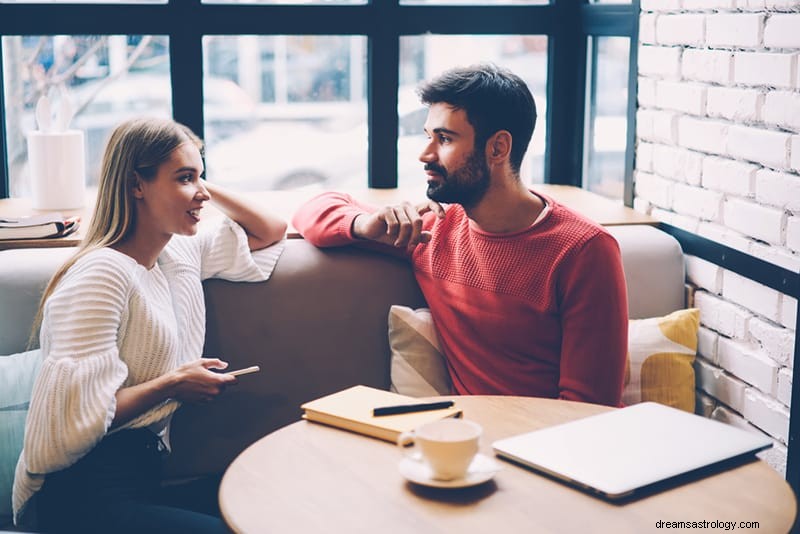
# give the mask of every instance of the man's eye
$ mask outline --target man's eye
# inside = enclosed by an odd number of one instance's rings
[[[439,142],[440,142],[444,144],[448,143],[452,140],[447,136],[443,135],[440,135],[439,138]]]

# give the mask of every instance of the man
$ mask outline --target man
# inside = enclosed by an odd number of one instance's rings
[[[513,74],[489,64],[449,71],[418,89],[422,101],[430,107],[424,129],[429,139],[420,157],[428,180],[427,202],[415,207],[408,203],[376,210],[340,193],[325,193],[309,201],[294,215],[293,224],[306,239],[318,246],[336,246],[359,243],[408,256],[434,319],[456,394],[499,394],[549,397],[619,406],[625,370],[627,339],[627,296],[618,243],[601,227],[545,196],[527,189],[518,172],[536,121],[534,98],[523,81]]]

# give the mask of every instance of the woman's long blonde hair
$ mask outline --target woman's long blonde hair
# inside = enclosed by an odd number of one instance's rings
[[[149,181],[154,179],[161,164],[166,161],[177,147],[187,142],[195,144],[202,153],[203,149],[202,141],[186,126],[169,119],[139,118],[121,123],[112,133],[104,153],[94,213],[85,236],[74,253],[55,273],[44,290],[30,335],[29,346],[34,344],[43,316],[44,305],[64,275],[79,259],[93,250],[113,245],[127,238],[135,227],[136,209],[133,191],[138,179]]]

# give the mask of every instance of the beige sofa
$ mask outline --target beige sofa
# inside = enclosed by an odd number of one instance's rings
[[[300,239],[289,239],[270,281],[255,284],[210,280],[206,282],[207,322],[206,355],[226,358],[234,368],[260,364],[262,372],[240,378],[240,384],[209,405],[184,407],[176,414],[172,431],[173,453],[169,460],[169,471],[176,478],[221,471],[248,445],[271,431],[301,418],[301,403],[357,383],[389,388],[389,349],[387,335],[387,314],[392,303],[416,307],[426,304],[406,262],[353,248],[319,250]],[[642,318],[665,314],[684,306],[684,278],[683,255],[676,240],[651,226],[622,226],[609,228],[621,245],[628,287],[630,318]],[[67,249],[19,249],[0,252],[0,355],[23,351],[40,293],[51,274],[71,251]]]

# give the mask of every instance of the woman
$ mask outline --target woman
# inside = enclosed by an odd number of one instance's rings
[[[56,273],[45,290],[39,312],[41,344],[44,360],[34,388],[26,425],[24,447],[17,465],[13,495],[15,521],[35,494],[37,527],[56,532],[224,532],[220,518],[164,504],[178,499],[178,488],[165,493],[160,486],[160,463],[170,416],[181,402],[210,402],[237,378],[215,371],[227,368],[226,361],[201,357],[205,331],[205,312],[201,280],[214,276],[237,281],[258,281],[267,279],[283,246],[279,245],[253,256],[249,253],[282,240],[287,224],[205,180],[200,140],[186,127],[169,120],[139,119],[126,122],[114,130],[105,152],[95,211],[88,233],[74,256]],[[228,217],[197,232],[201,209],[208,200]],[[203,497],[193,495],[183,500],[197,504]],[[217,500],[213,486],[207,502]]]

